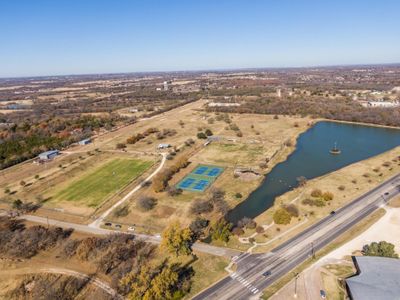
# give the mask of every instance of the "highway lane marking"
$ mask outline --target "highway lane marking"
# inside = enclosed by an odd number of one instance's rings
[[[229,275],[231,276],[230,277],[235,280],[238,281],[252,293],[255,294],[256,294],[260,291],[258,289],[245,279],[237,274],[238,273],[233,273]]]

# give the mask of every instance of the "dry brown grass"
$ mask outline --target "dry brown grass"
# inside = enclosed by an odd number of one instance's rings
[[[400,197],[397,197],[395,198],[389,202],[388,206],[389,204],[389,206],[397,208],[400,207]]]
[[[216,121],[216,114],[207,114],[195,110],[190,105],[185,112],[180,114],[178,118],[184,122],[184,129],[176,124],[167,122],[165,116],[160,118],[167,128],[175,128],[178,132],[176,136],[166,139],[166,141],[174,145],[179,145],[189,138],[196,140],[196,144],[189,148],[184,148],[179,155],[189,155],[191,164],[186,168],[179,171],[169,182],[170,186],[177,184],[181,179],[189,173],[199,164],[210,164],[225,167],[224,171],[213,184],[213,187],[220,188],[226,192],[226,200],[229,206],[233,207],[245,199],[262,182],[262,176],[250,181],[246,181],[234,177],[234,169],[239,166],[247,167],[262,173],[268,172],[275,164],[284,159],[295,147],[286,147],[281,150],[283,142],[288,139],[295,140],[298,135],[308,127],[309,118],[282,118],[275,120],[272,116],[258,115],[230,115],[232,122],[238,125],[243,134],[243,138],[236,137],[234,131],[224,129],[228,125],[223,121]],[[138,229],[147,232],[156,232],[161,230],[172,220],[178,219],[182,224],[187,225],[197,216],[189,215],[189,208],[192,201],[197,198],[207,199],[211,190],[201,193],[184,191],[182,195],[171,197],[166,192],[156,193],[150,187],[137,192],[131,202],[129,215],[118,219],[119,222],[143,225]],[[136,208],[135,199],[143,196],[149,196],[157,198],[158,204],[154,210],[144,212]],[[212,143],[206,147],[203,146],[204,140],[199,140],[195,137],[199,128],[210,128],[216,136],[222,137],[220,141]],[[135,149],[144,149],[154,147],[155,141],[149,146],[146,141],[155,137],[149,137],[132,146]],[[260,169],[259,164],[272,156],[275,152],[279,152],[270,164],[268,169]],[[233,247],[247,248],[248,246],[239,244],[235,236],[231,242]],[[209,219],[217,218],[216,214],[211,213],[205,216]],[[158,120],[153,120],[150,127],[157,127]],[[207,120],[212,117],[215,121],[210,125]],[[237,192],[241,194],[241,198],[236,197]],[[299,127],[292,126],[297,122]]]

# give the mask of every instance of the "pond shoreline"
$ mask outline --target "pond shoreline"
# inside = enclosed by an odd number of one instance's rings
[[[350,139],[361,136],[362,142],[358,143],[361,148],[345,146],[351,151],[337,156],[338,164],[331,163],[321,169],[314,172],[307,172],[311,175],[306,178],[312,179],[329,174],[353,163],[373,157],[400,145],[400,130],[396,141],[390,140],[390,146],[372,147],[371,151],[366,150],[370,137],[362,141],[362,135],[368,136],[369,135],[375,138],[380,138],[382,143],[385,143],[383,136],[392,134],[394,130],[399,130],[399,127],[378,126],[361,123],[320,119],[315,121],[313,125],[297,136],[293,149],[283,160],[274,165],[265,175],[259,186],[243,201],[234,208],[228,214],[228,220],[234,223],[246,216],[253,218],[261,214],[273,206],[276,198],[289,191],[297,187],[297,183],[294,183],[292,177],[283,189],[282,184],[283,179],[280,179],[276,184],[281,185],[278,189],[283,193],[276,194],[277,192],[272,193],[268,191],[264,195],[259,191],[265,189],[265,185],[272,185],[268,182],[275,180],[269,176],[273,176],[277,169],[283,169],[282,165],[289,164],[296,165],[297,163],[292,161],[294,156],[305,147],[303,139],[305,139],[309,136],[315,134],[313,131],[322,130],[318,127],[329,127],[333,124],[339,125],[336,131],[341,132],[341,139],[348,135],[345,131],[354,132],[345,139]],[[326,164],[323,160],[335,160],[328,156],[324,156],[325,148],[320,155],[319,150],[314,154],[324,158],[320,160],[311,159],[313,164]],[[259,197],[260,202],[267,202],[271,205],[259,204],[266,208],[261,211],[258,207],[254,197]],[[324,148],[326,144],[326,140],[323,146],[319,145],[319,148]],[[349,125],[350,127],[342,128],[341,125]],[[298,176],[303,176],[297,170]],[[308,168],[303,163],[302,167]],[[335,129],[329,129],[335,133]],[[362,152],[358,156],[357,152]],[[345,161],[340,161],[345,157]],[[279,174],[284,178],[283,174]]]

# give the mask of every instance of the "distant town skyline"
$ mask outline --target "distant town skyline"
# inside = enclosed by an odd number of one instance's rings
[[[158,1],[134,2],[125,0],[117,1],[57,1],[41,0],[37,1],[17,0],[0,3],[0,22],[2,42],[0,49],[0,77],[16,77],[108,73],[121,73],[243,69],[382,64],[400,63],[400,18],[396,15],[400,9],[400,2],[392,0],[375,1],[345,0],[326,2],[309,0],[289,1],[256,1],[232,0],[187,2],[189,1]]]

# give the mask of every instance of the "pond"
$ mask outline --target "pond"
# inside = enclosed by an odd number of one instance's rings
[[[229,212],[228,217],[229,221],[236,222],[244,217],[254,218],[272,206],[276,197],[285,193],[297,186],[297,178],[303,176],[309,180],[323,175],[339,169],[348,165],[377,155],[400,145],[400,130],[396,129],[326,121],[320,121],[298,137],[296,149],[285,161],[278,164],[267,174],[265,179],[257,189],[250,194],[248,198]],[[337,155],[330,154],[330,151],[336,143],[341,152]]]

